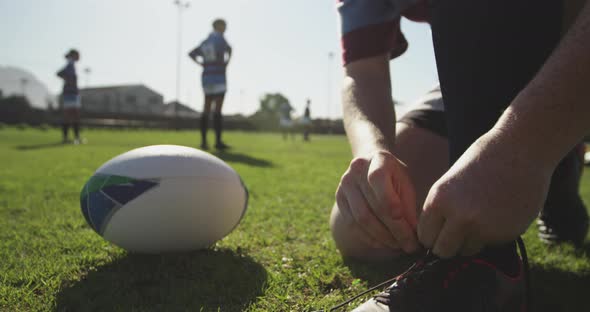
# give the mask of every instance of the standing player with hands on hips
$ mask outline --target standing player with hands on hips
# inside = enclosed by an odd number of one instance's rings
[[[590,9],[583,1],[411,0],[341,0],[339,6],[342,19],[345,77],[343,96],[344,121],[354,158],[343,176],[336,195],[337,203],[332,219],[333,232],[339,222],[352,224],[365,244],[385,251],[384,256],[415,252],[425,247],[429,252],[382,293],[358,307],[355,311],[521,311],[530,309],[522,263],[516,251],[516,242],[543,207],[552,174],[558,164],[589,130],[590,114],[585,83],[590,80]],[[400,28],[401,16],[431,23],[438,70],[445,107],[450,167],[432,186],[425,197],[423,206],[416,204],[416,190],[408,167],[396,157],[396,120],[391,93],[390,59],[401,55],[408,46]]]
[[[70,49],[65,56],[67,62],[66,66],[57,72],[56,75],[64,81],[61,99],[61,103],[63,111],[63,118],[64,118],[62,126],[63,138],[63,143],[67,143],[69,141],[68,136],[69,128],[72,127],[74,134],[74,144],[78,144],[82,143],[80,136],[80,116],[81,102],[79,93],[75,63],[79,61],[80,57],[79,51],[75,49]]]
[[[206,151],[209,147],[207,141],[207,134],[209,118],[211,107],[214,103],[213,124],[215,130],[216,140],[215,148],[219,150],[224,150],[230,147],[222,141],[223,120],[222,119],[222,108],[227,87],[226,76],[226,69],[232,54],[232,48],[225,39],[224,35],[227,25],[223,19],[218,19],[213,22],[213,32],[198,46],[189,53],[189,57],[203,67],[202,78],[202,83],[203,91],[205,95],[203,112],[201,116],[200,124],[202,140],[200,147]]]

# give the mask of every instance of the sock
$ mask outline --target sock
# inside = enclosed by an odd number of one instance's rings
[[[66,140],[67,140],[68,136],[68,133],[69,127],[68,123],[63,123],[62,126],[63,139]]]
[[[516,249],[516,244],[514,241],[503,245],[488,247],[484,248],[476,257],[495,265],[499,270],[510,276],[515,276],[519,274],[520,270],[520,264],[518,255]]]
[[[221,144],[222,124],[222,115],[220,112],[216,112],[215,114],[214,112],[214,119],[213,119],[215,131],[216,133],[216,142],[217,144]]]
[[[73,123],[73,129],[75,136],[76,139],[79,139],[80,138],[79,133],[79,124],[80,123],[77,122]]]
[[[203,145],[207,144],[207,134],[208,126],[209,114],[203,113],[201,116],[200,122],[200,126],[202,141],[201,141]]]

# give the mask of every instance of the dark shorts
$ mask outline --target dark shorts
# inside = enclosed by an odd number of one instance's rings
[[[409,104],[409,110],[401,115],[398,121],[406,124],[412,127],[417,127],[428,130],[431,132],[444,138],[448,138],[447,128],[441,91],[438,85],[420,97],[414,102]]]
[[[398,122],[404,123],[410,126],[415,127],[419,127],[430,131],[442,137],[447,138],[447,129],[444,112],[443,111],[423,109],[419,109],[410,111],[403,116]]]

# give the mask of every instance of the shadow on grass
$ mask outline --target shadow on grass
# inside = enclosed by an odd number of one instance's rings
[[[227,151],[215,151],[213,154],[218,157],[225,161],[229,162],[233,162],[240,163],[250,166],[261,167],[274,167],[273,163],[265,159],[255,158],[245,154],[235,153]]]
[[[32,145],[19,145],[15,147],[15,149],[20,150],[36,150],[41,149],[59,147],[65,146],[69,145],[60,141],[59,142],[47,143],[38,144]]]
[[[394,260],[370,262],[351,259],[344,259],[344,264],[349,267],[353,276],[362,280],[366,280],[369,286],[377,285],[404,272],[406,270],[418,259],[418,256],[403,256]]]
[[[130,255],[89,273],[81,281],[65,283],[57,297],[56,311],[242,311],[258,297],[262,294],[267,278],[267,271],[250,257],[237,254],[229,250],[208,250],[188,254],[147,256],[143,255]]]
[[[569,272],[556,269],[552,269],[533,267],[531,271],[531,281],[533,292],[533,307],[532,311],[543,312],[590,311],[590,302],[587,297],[590,296],[590,272]]]

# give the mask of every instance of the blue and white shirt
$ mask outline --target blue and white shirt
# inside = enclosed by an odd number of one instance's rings
[[[203,71],[202,76],[202,85],[207,86],[227,83],[226,82],[226,69],[232,49],[224,37],[222,33],[216,32],[212,32],[201,44],[190,52],[189,55],[192,59],[196,59],[198,56],[202,58]]]
[[[57,72],[57,76],[63,79],[64,82],[62,94],[65,95],[78,95],[79,91],[77,83],[77,76],[74,61],[68,61],[68,64],[64,68]]]

